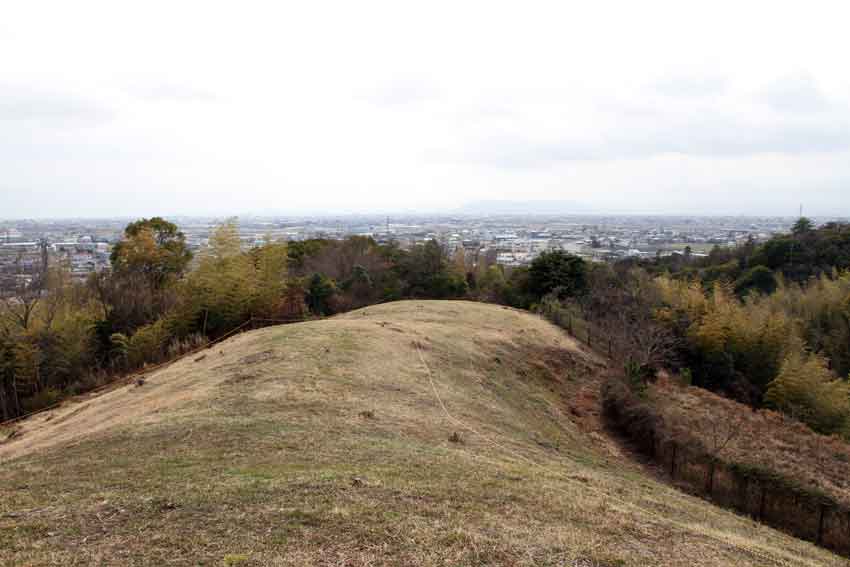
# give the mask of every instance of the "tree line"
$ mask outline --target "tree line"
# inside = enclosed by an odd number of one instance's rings
[[[769,406],[784,411],[820,431],[847,434],[850,423],[850,393],[847,389],[850,359],[850,226],[832,223],[816,229],[803,218],[789,235],[780,235],[760,245],[750,242],[734,250],[715,249],[707,258],[681,257],[593,265],[560,250],[541,253],[528,268],[497,265],[492,254],[473,257],[462,249],[450,252],[433,240],[406,249],[357,236],[341,240],[316,239],[294,242],[266,241],[252,249],[243,249],[235,221],[225,222],[212,233],[208,246],[193,258],[179,229],[161,217],[130,223],[112,253],[110,269],[77,284],[60,265],[52,267],[31,285],[0,301],[0,418],[7,419],[49,405],[62,397],[94,388],[120,375],[194,349],[253,318],[289,320],[326,316],[377,303],[408,298],[464,298],[542,312],[616,361],[626,377],[638,387],[662,368],[677,371],[688,381],[758,407]]]
[[[681,256],[589,266],[584,291],[565,298],[543,297],[539,309],[575,331],[579,327],[597,338],[596,346],[617,361],[626,379],[638,388],[662,369],[678,371],[686,382],[718,392],[749,405],[777,409],[805,423],[818,432],[850,436],[850,225],[833,222],[815,229],[808,219],[800,219],[789,234],[778,235],[759,245],[751,241],[736,249],[716,250],[706,258]]]

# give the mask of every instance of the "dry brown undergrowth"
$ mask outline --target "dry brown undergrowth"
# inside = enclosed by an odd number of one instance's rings
[[[653,404],[661,413],[668,424],[700,439],[707,449],[718,446],[722,460],[774,471],[805,486],[818,489],[845,504],[850,504],[850,444],[838,437],[817,434],[803,424],[771,410],[756,410],[697,387],[682,387],[672,380],[661,380],[648,389]]]

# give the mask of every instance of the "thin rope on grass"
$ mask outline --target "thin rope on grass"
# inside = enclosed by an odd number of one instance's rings
[[[438,392],[432,374],[430,367],[425,360],[422,351],[419,341],[414,341],[420,360],[426,371],[432,391],[441,408],[446,417],[460,428],[480,437],[492,445],[505,451],[525,462],[534,465],[538,465],[534,461],[523,455],[501,444],[458,419],[449,412],[444,402]]]

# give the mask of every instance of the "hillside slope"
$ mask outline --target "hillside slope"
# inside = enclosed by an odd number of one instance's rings
[[[336,318],[249,332],[151,375],[143,386],[129,386],[71,404],[22,424],[18,435],[0,445],[0,563],[16,565],[554,565],[560,566],[677,565],[845,565],[843,559],[688,496],[642,474],[601,431],[595,412],[601,363],[556,328],[527,313],[477,303],[408,301],[367,308]]]

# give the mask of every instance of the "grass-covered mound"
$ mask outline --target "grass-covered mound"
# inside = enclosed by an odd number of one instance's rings
[[[143,386],[129,385],[94,398],[79,400],[21,424],[14,437],[0,445],[0,563],[15,565],[544,565],[560,566],[671,565],[844,565],[837,556],[681,493],[643,474],[604,433],[598,420],[600,362],[552,325],[530,314],[495,306],[465,302],[407,301],[372,307],[330,319],[249,332],[149,376]]]

